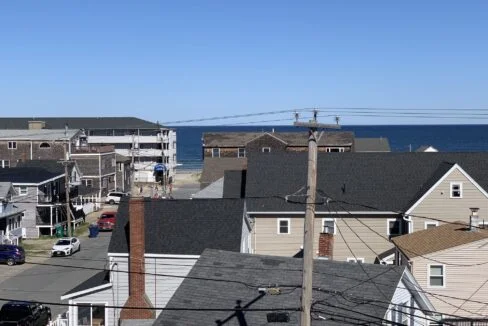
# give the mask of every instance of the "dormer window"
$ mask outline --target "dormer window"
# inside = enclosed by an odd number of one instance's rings
[[[460,182],[451,182],[450,185],[450,198],[462,198],[462,183]]]

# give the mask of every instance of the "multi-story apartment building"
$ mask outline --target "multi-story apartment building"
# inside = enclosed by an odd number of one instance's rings
[[[34,119],[26,118],[0,118],[0,129],[37,129],[36,131],[43,132],[47,129],[62,129],[66,127],[81,131],[79,146],[90,145],[113,145],[117,154],[129,157],[134,164],[134,180],[138,182],[152,182],[156,181],[154,169],[157,164],[164,164],[167,181],[171,183],[174,177],[176,165],[176,134],[175,130],[144,120],[132,117],[60,117],[54,118],[43,117]]]

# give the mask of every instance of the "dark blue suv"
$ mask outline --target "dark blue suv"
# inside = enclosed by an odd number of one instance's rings
[[[24,263],[25,261],[25,252],[23,248],[15,245],[8,245],[0,244],[0,263],[5,263],[10,266],[14,265],[18,263]]]

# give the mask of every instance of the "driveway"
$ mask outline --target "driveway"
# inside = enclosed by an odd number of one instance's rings
[[[46,258],[33,256],[28,258],[25,264],[10,267],[6,265],[0,265],[0,299],[33,300],[45,302],[61,303],[60,296],[97,273],[106,266],[108,245],[111,237],[111,232],[107,233],[99,233],[98,238],[89,238],[85,236],[80,237],[81,245],[82,250],[69,257]],[[53,318],[69,309],[63,306],[49,305],[52,312]],[[4,304],[5,301],[0,300],[0,304]]]

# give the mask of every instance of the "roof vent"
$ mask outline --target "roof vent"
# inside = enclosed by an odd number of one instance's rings
[[[478,231],[479,223],[479,218],[478,214],[479,208],[470,208],[471,212],[470,219],[470,231],[474,231],[474,232]]]
[[[270,313],[267,313],[267,322],[270,323],[288,323],[290,320],[290,316],[288,312],[274,312]]]

